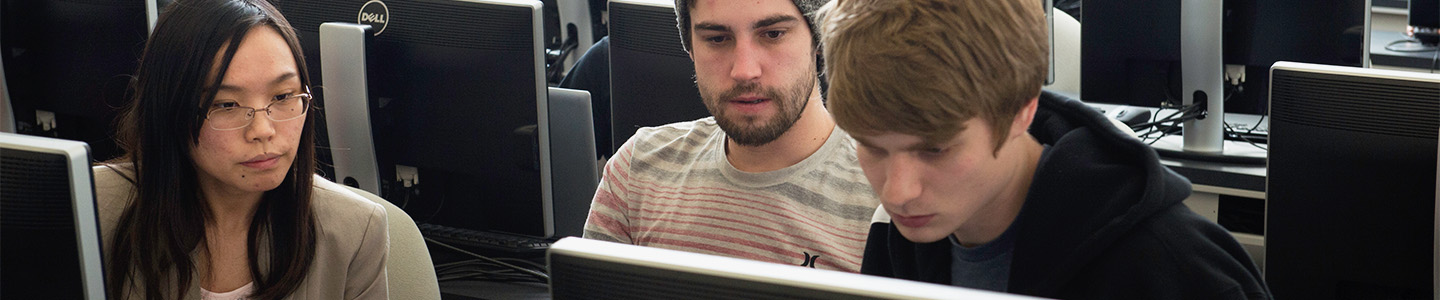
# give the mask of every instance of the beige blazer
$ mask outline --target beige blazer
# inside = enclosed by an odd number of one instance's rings
[[[388,299],[386,265],[389,244],[385,211],[383,207],[360,196],[318,175],[315,179],[312,203],[315,207],[317,226],[316,253],[308,274],[298,289],[286,299]],[[103,244],[110,244],[119,218],[135,193],[134,184],[109,167],[97,166],[93,168],[97,204]],[[191,286],[184,299],[199,299],[198,281]],[[130,175],[129,165],[112,165],[119,169]],[[128,291],[129,298],[142,298],[137,291]],[[269,254],[261,252],[262,259]],[[105,259],[113,259],[107,255]]]

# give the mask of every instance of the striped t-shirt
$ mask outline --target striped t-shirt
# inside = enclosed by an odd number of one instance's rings
[[[609,161],[591,207],[584,234],[586,238],[771,262],[853,272],[859,271],[871,217],[879,203],[857,162],[853,139],[836,127],[822,147],[800,163],[775,171],[755,173],[741,171],[731,166],[725,156],[726,136],[712,118],[640,129]]]

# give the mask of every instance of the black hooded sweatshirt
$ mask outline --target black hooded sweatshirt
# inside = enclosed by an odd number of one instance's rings
[[[1189,210],[1182,202],[1191,193],[1191,182],[1160,164],[1156,154],[1149,146],[1117,129],[1109,120],[1081,102],[1048,92],[1042,92],[1029,133],[1049,148],[1039,162],[1022,209],[1013,226],[1016,234],[1006,292],[1059,299],[1270,299],[1268,288],[1248,255],[1227,230]],[[872,223],[862,265],[861,273],[944,284],[950,284],[952,243],[946,239],[924,244],[911,243],[889,222]]]

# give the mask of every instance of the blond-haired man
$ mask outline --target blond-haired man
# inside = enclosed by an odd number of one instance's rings
[[[824,0],[676,0],[675,6],[682,45],[694,60],[696,83],[704,103],[714,117],[641,129],[609,159],[583,234],[586,238],[858,273],[869,221],[878,204],[856,161],[853,141],[835,126],[819,95],[817,61],[818,38],[812,26],[813,12]]]
[[[830,84],[829,105],[837,123],[857,140],[859,161],[882,204],[872,225],[862,269],[864,273],[1062,299],[1269,299],[1269,293],[1255,265],[1226,230],[1188,210],[1181,202],[1191,192],[1188,180],[1160,165],[1153,149],[1116,129],[1107,119],[1076,100],[1041,91],[1048,62],[1046,32],[1038,0],[838,0],[822,8],[822,43]]]

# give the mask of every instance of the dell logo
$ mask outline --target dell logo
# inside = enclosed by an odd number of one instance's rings
[[[376,14],[368,13],[362,11],[360,17],[360,22],[367,23],[382,23],[380,24],[386,23],[385,19],[385,15]]]
[[[385,30],[388,24],[389,14],[388,8],[381,0],[370,0],[363,5],[357,17],[357,23],[371,26],[376,31],[373,35],[377,36]]]

